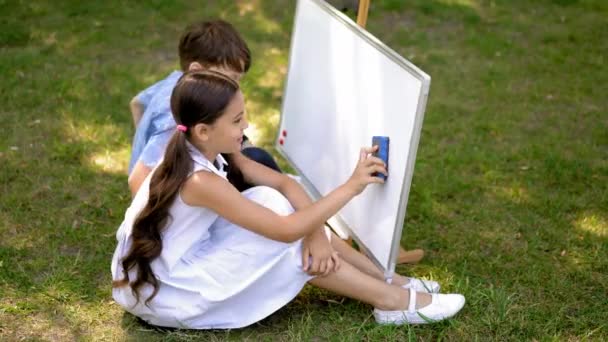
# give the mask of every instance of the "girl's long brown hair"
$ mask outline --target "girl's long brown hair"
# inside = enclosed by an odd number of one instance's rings
[[[211,125],[222,115],[225,109],[239,88],[237,83],[220,73],[208,71],[195,71],[184,74],[177,83],[172,93],[171,100],[171,109],[175,120],[178,125],[184,125],[189,129],[185,132],[176,131],[170,140],[166,149],[164,160],[153,173],[150,183],[149,196],[147,204],[137,217],[132,228],[132,244],[128,253],[122,260],[124,279],[113,282],[113,287],[130,286],[136,298],[136,305],[140,300],[140,290],[147,283],[153,287],[153,292],[145,301],[146,306],[159,291],[159,283],[151,267],[151,262],[161,255],[162,247],[162,232],[170,220],[169,210],[179,190],[190,174],[193,168],[193,162],[189,154],[186,141],[190,134],[191,128],[197,124],[202,123]],[[129,270],[137,269],[137,276],[132,282],[129,277]]]

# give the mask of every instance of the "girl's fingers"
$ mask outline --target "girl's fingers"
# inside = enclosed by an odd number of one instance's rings
[[[368,154],[365,149],[366,148],[361,148],[360,153],[359,159],[359,163],[361,163],[366,160],[366,159],[368,155]]]
[[[384,184],[385,182],[385,180],[381,178],[373,176],[369,176],[371,177],[367,178],[368,184],[371,183],[380,184]]]
[[[313,263],[311,267],[310,273],[315,275],[318,274],[320,266],[319,262],[313,258]]]
[[[371,166],[365,169],[365,174],[367,175],[371,175],[377,172],[378,173],[385,174],[383,175],[388,176],[388,172],[387,171],[383,166],[373,165],[375,166]]]
[[[381,165],[377,165],[374,167],[374,171],[380,173],[385,174],[383,175],[388,176],[388,173],[385,166]]]
[[[326,276],[332,272],[333,270],[334,264],[333,266],[333,261],[330,257],[327,261],[325,273],[324,271],[323,276]]]
[[[310,265],[309,264],[310,255],[309,254],[308,248],[304,248],[302,255],[303,266],[303,270],[306,271],[307,271]]]
[[[371,153],[375,152],[378,148],[377,144],[376,146],[370,147],[363,147],[360,149],[360,153],[359,162],[361,162],[367,159]]]
[[[366,159],[365,164],[368,165],[382,165],[384,166],[385,164],[383,160],[377,157],[373,156],[370,156]]]
[[[376,146],[368,147],[364,147],[361,149],[367,153],[365,154],[370,154],[374,152],[379,148],[378,145],[374,145]]]
[[[326,260],[322,260],[320,264],[319,273],[319,275],[325,275],[327,269],[327,265]]]
[[[334,271],[338,271],[341,265],[341,261],[338,255],[338,252],[334,252],[333,254],[332,252],[332,259],[334,262]]]

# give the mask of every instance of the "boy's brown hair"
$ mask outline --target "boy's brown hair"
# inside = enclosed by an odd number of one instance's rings
[[[215,20],[211,21],[203,21],[195,23],[187,27],[180,39],[178,49],[181,67],[183,71],[187,71],[191,62],[198,62],[207,67],[215,65],[226,66],[238,72],[243,73],[247,72],[251,63],[251,56],[250,51],[246,43],[232,25],[225,21],[221,20]]]

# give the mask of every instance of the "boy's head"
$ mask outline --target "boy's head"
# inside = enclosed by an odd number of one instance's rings
[[[189,70],[204,69],[214,70],[225,73],[228,76],[238,81],[242,75],[248,71],[251,63],[251,58],[250,51],[246,43],[232,25],[225,21],[221,20],[214,20],[212,21],[204,21],[195,23],[187,27],[180,39],[178,49],[181,67],[184,72]]]

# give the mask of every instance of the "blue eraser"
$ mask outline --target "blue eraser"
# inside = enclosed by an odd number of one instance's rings
[[[389,163],[388,165],[389,153],[389,145],[390,139],[386,136],[372,136],[372,146],[378,146],[377,151],[373,153],[374,156],[379,158],[383,160],[386,165],[387,173],[388,169]],[[386,181],[387,178],[388,177],[381,173],[375,173],[372,175],[383,179]]]

